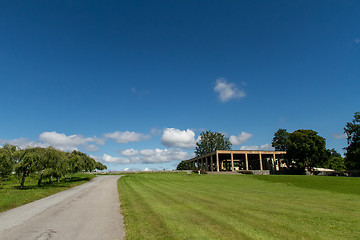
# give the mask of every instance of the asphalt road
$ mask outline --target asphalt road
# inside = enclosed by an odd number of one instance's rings
[[[4,212],[0,213],[0,239],[3,240],[42,240],[49,239],[80,240],[84,239],[89,240],[94,239],[98,240],[117,239],[123,239],[125,235],[122,216],[120,213],[120,204],[117,189],[117,181],[120,176],[110,176],[98,176],[89,182],[20,207]]]

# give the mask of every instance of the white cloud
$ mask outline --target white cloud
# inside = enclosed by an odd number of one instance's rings
[[[219,100],[224,103],[232,99],[242,98],[246,96],[246,95],[243,89],[238,89],[234,83],[227,83],[226,79],[224,78],[220,78],[216,80],[216,85],[214,89],[215,91],[219,93]]]
[[[233,145],[239,145],[247,141],[247,140],[253,136],[252,134],[245,132],[240,132],[242,133],[237,136],[232,135],[229,139]]]
[[[114,157],[107,154],[104,154],[102,157],[92,156],[91,157],[98,161],[105,163],[127,164],[132,163],[130,164],[141,163],[161,163],[174,161],[185,160],[194,157],[194,154],[190,154],[179,149],[172,148],[170,149],[144,149],[139,151],[132,149],[129,152],[135,153],[136,152],[139,154],[130,156],[122,157]]]
[[[243,146],[239,149],[242,150],[269,150],[273,151],[274,149],[271,144],[267,143],[268,144],[261,145],[260,147],[258,146]]]
[[[332,133],[332,137],[335,139],[347,139],[347,135],[345,133],[341,134],[337,133],[334,133],[333,135]]]
[[[112,163],[125,164],[130,163],[130,160],[126,158],[118,157],[113,157],[107,154],[104,154],[101,159],[102,162],[108,163]]]
[[[63,133],[58,133],[54,131],[55,132],[44,132],[41,134],[40,135],[40,140],[55,146],[70,146],[68,145],[75,146],[84,145],[91,140],[83,137],[80,135],[73,135],[67,136]]]
[[[69,151],[78,150],[77,146],[84,146],[87,148],[94,150],[97,148],[94,144],[89,144],[90,142],[94,142],[98,144],[102,145],[106,142],[105,141],[96,137],[91,138],[90,136],[86,138],[81,135],[71,135],[67,136],[66,134],[53,131],[54,132],[44,132],[40,134],[40,140],[43,141],[44,145],[48,146],[52,146],[58,149],[65,151]]]
[[[360,38],[358,38],[353,41],[357,44],[359,44],[360,42]]]
[[[40,141],[39,142],[35,141],[31,141],[25,138],[21,138],[10,140],[0,139],[0,144],[4,144],[7,143],[18,146],[21,148],[26,148],[27,146],[34,147],[45,147],[52,146],[58,149],[65,151],[69,151],[78,150],[78,146],[84,146],[86,150],[91,151],[98,151],[98,147],[94,144],[89,144],[92,142],[102,145],[106,142],[104,140],[95,137],[91,138],[85,138],[80,135],[72,135],[68,136],[63,133],[59,133],[55,132],[45,132],[41,133],[39,137]]]
[[[110,138],[119,143],[126,143],[133,142],[137,142],[150,139],[151,136],[150,135],[146,135],[141,133],[137,133],[128,131],[122,132],[118,131],[114,131],[116,132],[104,134],[105,139],[106,138]]]
[[[128,149],[119,151],[120,154],[124,156],[135,156],[139,154],[139,151],[132,148],[130,149]]]
[[[43,143],[32,141],[29,140],[25,138],[20,138],[16,139],[8,140],[4,139],[0,139],[0,143],[1,145],[8,144],[14,145],[19,147],[22,148],[26,148],[27,146],[32,147],[46,147],[49,145],[46,145]]]
[[[178,129],[172,128],[165,128],[163,134],[161,138],[161,143],[166,146],[171,147],[191,148],[195,147],[196,142],[195,137],[195,132],[189,129],[183,131]]]
[[[192,157],[192,155],[179,149],[175,149],[173,148],[171,149],[158,149],[152,150],[154,149],[149,149],[141,150],[140,153],[141,154],[140,161],[144,163],[153,163],[170,162],[176,160],[184,160],[188,159]]]

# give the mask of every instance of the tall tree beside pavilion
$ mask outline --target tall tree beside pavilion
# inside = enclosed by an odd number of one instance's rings
[[[352,170],[360,170],[360,112],[356,112],[352,121],[347,123],[345,128],[344,129],[345,134],[346,132],[348,146],[346,147],[345,162],[346,168]]]
[[[231,150],[232,146],[232,144],[229,139],[229,138],[224,136],[224,134],[217,132],[207,131],[200,133],[200,140],[196,144],[195,152],[196,156],[200,156],[205,154],[210,153],[216,150]]]

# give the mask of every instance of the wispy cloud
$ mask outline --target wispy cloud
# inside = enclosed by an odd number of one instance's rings
[[[359,44],[360,42],[360,38],[357,38],[353,41],[357,44]]]
[[[129,89],[131,90],[130,91],[134,94],[143,95],[148,94],[151,92],[147,90],[138,90],[137,88],[133,87]]]
[[[332,133],[332,137],[335,139],[346,139],[347,137],[348,136],[344,133],[342,134],[338,133],[334,133],[333,135]]]
[[[213,90],[219,94],[218,97],[220,101],[224,103],[230,100],[234,99],[238,99],[242,98],[246,96],[245,91],[242,89],[237,88],[235,84],[233,83],[228,83],[226,79],[224,78],[220,78],[216,80],[216,84]],[[244,85],[244,83],[241,84]]]
[[[266,144],[259,146],[243,146],[239,149],[242,150],[274,150],[274,149],[271,144],[267,143]]]

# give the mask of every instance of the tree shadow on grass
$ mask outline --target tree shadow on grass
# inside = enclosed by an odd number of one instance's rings
[[[10,187],[13,189],[22,190],[42,189],[49,189],[54,187],[59,188],[69,188],[70,186],[70,184],[82,181],[89,181],[93,178],[89,177],[73,177],[71,178],[72,179],[68,178],[65,180],[63,179],[59,182],[55,181],[51,182],[42,182],[40,186],[36,185],[31,185],[26,186],[26,185],[22,188],[18,185]],[[2,189],[1,186],[0,189]]]

